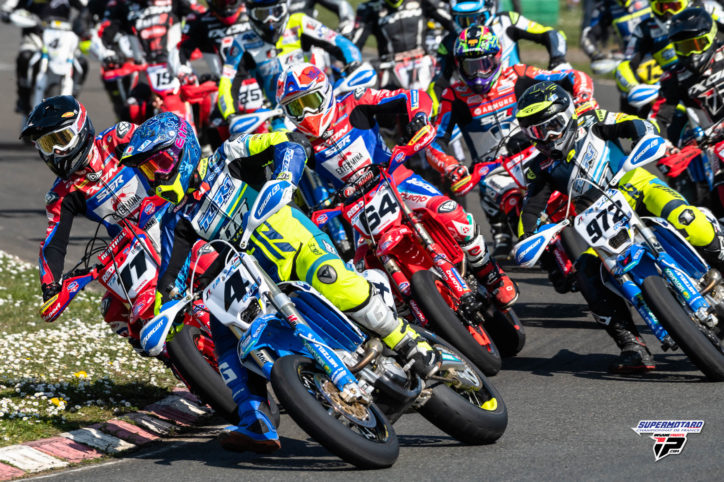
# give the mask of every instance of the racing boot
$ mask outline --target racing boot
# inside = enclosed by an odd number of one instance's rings
[[[606,327],[606,331],[614,340],[621,351],[619,358],[609,365],[608,370],[612,373],[642,373],[656,369],[653,357],[640,336],[635,326],[631,320],[624,321],[614,320],[609,323]]]
[[[219,436],[219,441],[224,449],[238,452],[251,451],[257,453],[271,453],[282,447],[268,409],[265,381],[256,375],[252,374],[254,380],[250,380],[247,370],[239,362],[236,350],[228,350],[219,357],[219,370],[225,382],[232,392],[233,400],[238,404],[239,423],[235,426],[228,426]]]
[[[31,111],[32,107],[30,103],[30,98],[33,90],[29,87],[23,87],[17,86],[17,99],[15,108],[15,112],[21,114],[26,115]]]
[[[518,299],[518,289],[516,285],[500,267],[495,260],[491,258],[488,252],[482,235],[476,232],[476,234],[471,240],[461,242],[460,245],[465,253],[474,275],[494,298],[496,304],[501,310],[511,306]]]
[[[348,312],[351,318],[364,327],[380,335],[385,344],[408,360],[413,360],[413,369],[423,377],[427,377],[438,371],[441,363],[441,355],[429,345],[430,344],[401,319],[396,317],[391,309],[384,301],[383,297],[376,293],[372,293],[366,303],[354,310]]]
[[[493,236],[493,248],[492,257],[495,259],[507,259],[511,253],[512,245],[512,237],[509,233],[506,224],[501,222],[491,224],[491,229]]]

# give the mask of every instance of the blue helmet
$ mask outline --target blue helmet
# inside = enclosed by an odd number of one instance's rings
[[[496,13],[496,9],[495,0],[464,0],[455,4],[451,9],[454,21],[462,30],[475,24],[486,25],[489,21]]]
[[[139,168],[151,185],[156,195],[174,204],[179,204],[189,188],[193,173],[197,166],[201,156],[201,149],[192,126],[185,120],[170,112],[163,112],[145,121],[134,133],[121,158],[121,164]]]

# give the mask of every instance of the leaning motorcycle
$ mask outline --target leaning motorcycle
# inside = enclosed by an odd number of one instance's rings
[[[620,166],[608,185],[599,185],[601,178],[579,177],[572,182],[570,190],[588,183],[599,195],[590,206],[571,220],[567,217],[560,223],[541,226],[538,233],[518,243],[514,251],[516,260],[523,266],[530,267],[535,263],[547,244],[565,227],[571,225],[575,231],[600,258],[602,263],[602,278],[607,288],[627,301],[639,314],[660,342],[664,350],[680,348],[698,368],[712,381],[724,381],[724,350],[717,335],[720,330],[716,307],[724,301],[723,293],[717,275],[673,226],[662,218],[639,216],[631,207],[617,185],[624,172],[658,160],[666,150],[665,141],[657,136],[648,135],[642,139],[627,157],[618,156],[598,138],[589,134],[579,152],[584,154],[574,160],[585,174],[588,166],[593,176],[619,162]]]

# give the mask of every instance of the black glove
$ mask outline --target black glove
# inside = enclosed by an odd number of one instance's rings
[[[57,282],[46,284],[42,284],[41,287],[43,299],[43,302],[45,302],[57,294],[61,291],[61,285]]]
[[[418,113],[407,125],[405,128],[405,131],[403,139],[405,143],[409,142],[409,141],[418,131],[424,127],[429,124],[429,120],[427,116],[423,113]]]
[[[550,59],[548,67],[548,70],[553,70],[557,66],[561,64],[566,62],[565,56],[561,56],[559,57],[555,57]]]

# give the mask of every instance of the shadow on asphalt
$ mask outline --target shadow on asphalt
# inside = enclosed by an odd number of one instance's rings
[[[504,359],[502,369],[506,371],[519,371],[528,372],[534,375],[549,377],[559,374],[568,374],[587,379],[661,383],[662,382],[681,383],[706,382],[706,378],[702,375],[685,373],[698,370],[682,353],[658,353],[653,355],[657,367],[655,371],[642,374],[612,374],[607,371],[607,366],[616,359],[617,355],[605,354],[579,354],[563,348],[555,356],[548,358],[520,356]]]
[[[30,215],[39,216],[45,216],[46,214],[45,209],[0,209],[0,217],[11,218],[18,218],[25,217]]]

